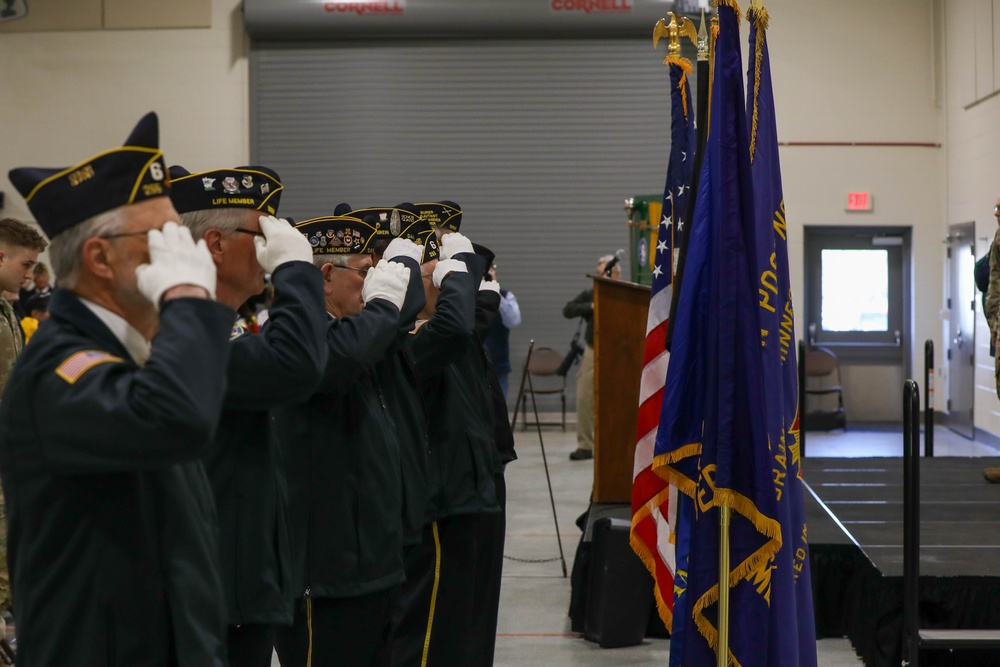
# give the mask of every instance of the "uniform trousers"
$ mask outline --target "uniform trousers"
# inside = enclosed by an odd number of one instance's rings
[[[476,572],[476,597],[470,642],[470,653],[469,665],[485,667],[493,665],[503,564],[506,523],[505,518],[505,504],[506,490],[504,476],[502,472],[494,476],[497,498],[502,512],[479,515],[479,543],[480,559]]]
[[[274,633],[272,626],[257,624],[228,625],[227,640],[227,649],[230,667],[270,667],[272,658]]]
[[[579,449],[591,451],[594,449],[594,411],[595,407],[594,388],[594,349],[591,345],[587,345],[581,360],[577,375],[576,396],[577,441]]]
[[[474,664],[471,637],[477,599],[476,567],[479,556],[481,514],[466,514],[446,518],[425,526],[422,543],[412,548],[407,555],[406,566],[407,580],[403,585],[393,645],[392,664],[398,667],[468,667]]]
[[[335,598],[302,598],[296,605],[294,621],[291,627],[276,628],[274,645],[282,667],[387,667],[390,663],[392,631],[392,614],[398,605],[399,585],[388,589],[358,596]]]

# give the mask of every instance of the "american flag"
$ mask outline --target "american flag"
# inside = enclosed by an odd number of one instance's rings
[[[679,237],[685,223],[683,217],[694,162],[693,113],[687,76],[693,69],[688,59],[669,57],[668,61],[671,81],[671,145],[656,247],[641,378],[633,480],[631,545],[654,577],[657,607],[664,624],[670,629],[672,620],[674,572],[674,550],[670,537],[670,510],[675,506],[676,490],[653,470],[654,449],[661,412],[669,354],[665,347],[677,250],[675,234]]]

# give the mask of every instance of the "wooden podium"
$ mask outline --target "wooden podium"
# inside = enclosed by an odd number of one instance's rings
[[[594,285],[595,480],[594,503],[631,503],[640,378],[642,370],[650,287],[592,275]]]

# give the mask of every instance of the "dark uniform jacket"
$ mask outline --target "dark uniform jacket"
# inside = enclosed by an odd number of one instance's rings
[[[583,318],[585,325],[585,330],[584,337],[587,345],[593,348],[593,311],[594,289],[588,289],[583,291],[564,306],[563,313],[564,317],[568,319],[579,317]]]
[[[407,341],[417,369],[420,387],[428,408],[428,502],[424,517],[427,523],[455,515],[499,511],[493,477],[502,468],[499,455],[493,445],[493,413],[491,400],[485,377],[485,354],[475,330],[476,294],[486,260],[472,253],[462,253],[455,257],[468,265],[468,273],[451,273],[443,280],[434,316],[417,328]]]
[[[375,365],[376,374],[394,424],[399,450],[402,490],[403,546],[411,546],[421,542],[427,496],[427,411],[418,384],[415,367],[409,350],[405,343],[419,313],[423,310],[426,300],[419,266],[415,260],[407,258],[393,259],[411,268],[410,279],[400,318],[400,328],[394,341],[384,358]]]
[[[229,334],[235,313],[215,301],[177,298],[163,304],[160,327],[148,362],[140,369],[111,331],[71,292],[56,289],[50,306],[51,318],[44,322],[14,369],[0,407],[0,463],[9,521],[9,560],[17,609],[18,665],[55,667],[117,665],[221,667],[225,664],[225,612],[218,569],[218,530],[214,500],[199,457],[212,440],[223,398]]]
[[[400,464],[395,432],[372,365],[385,355],[398,330],[399,310],[388,300],[374,299],[356,316],[329,320],[326,338],[329,354],[326,370],[317,392],[307,402],[275,410],[289,480],[295,595],[324,598],[357,596],[385,589],[403,582]]]
[[[493,441],[503,465],[517,459],[513,434],[509,421],[506,398],[500,385],[491,355],[487,353],[485,377],[489,389],[494,419]],[[476,331],[481,340],[485,340],[489,333],[500,321],[499,311],[500,297],[496,292],[480,289],[476,295]]]
[[[289,262],[278,267],[272,276],[276,296],[261,334],[242,334],[230,341],[230,361],[227,369],[228,387],[216,439],[204,460],[218,505],[221,534],[221,564],[230,624],[289,624],[292,620],[292,585],[287,517],[287,490],[270,409],[302,401],[314,392],[327,357],[322,279],[319,269],[306,262]]]

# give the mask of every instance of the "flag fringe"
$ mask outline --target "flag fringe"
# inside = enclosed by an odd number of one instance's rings
[[[719,32],[719,27],[716,23],[711,26],[710,44],[711,42],[709,69],[709,81],[707,103],[706,141],[711,132],[712,106],[715,72],[715,45],[717,41]]]
[[[729,507],[734,510],[752,523],[756,530],[770,539],[776,541],[779,549],[781,545],[781,529],[780,522],[765,515],[758,510],[752,500],[728,488],[715,488],[714,501],[715,505]]]
[[[685,118],[689,118],[687,88],[687,75],[693,72],[693,67],[689,59],[681,57],[668,56],[665,62],[669,65],[673,65],[679,67],[682,72],[678,85],[681,94],[683,111]]]
[[[759,98],[761,71],[763,59],[763,50],[766,37],[766,30],[769,23],[769,15],[767,9],[763,7],[755,7],[751,6],[748,10],[748,19],[753,22],[756,30],[754,61],[754,70],[755,74],[753,96],[753,108],[750,138],[750,160],[752,165],[755,155],[758,124]]]
[[[656,561],[652,554],[644,542],[633,532],[630,536],[630,544],[633,550],[639,557],[642,561],[654,580],[654,585],[653,589],[658,613],[668,632],[672,632],[672,623],[673,615],[672,610],[664,599],[657,581],[656,566]],[[633,522],[633,530],[635,526],[635,522]],[[671,592],[673,589],[673,585],[671,585]]]

